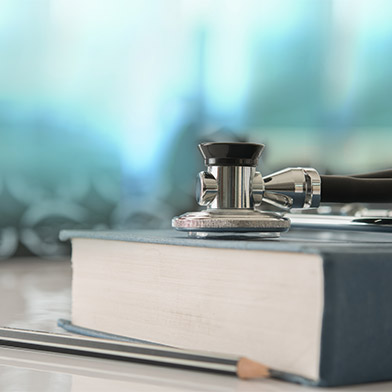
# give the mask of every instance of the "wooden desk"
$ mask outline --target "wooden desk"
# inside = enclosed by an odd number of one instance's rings
[[[73,391],[128,391],[132,390],[143,391],[239,391],[250,392],[254,391],[273,392],[312,392],[321,390],[273,380],[243,381],[234,377],[179,370],[160,367],[81,357],[40,352],[35,351],[0,347],[0,391],[29,391],[36,392],[54,391],[58,392]],[[34,259],[15,259],[0,263],[0,325],[64,333],[56,324],[58,318],[70,318],[71,300],[71,262],[57,262]],[[392,382],[327,389],[339,392],[359,391],[366,392],[392,391]]]

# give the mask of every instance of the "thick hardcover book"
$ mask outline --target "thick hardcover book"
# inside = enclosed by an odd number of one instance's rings
[[[60,236],[63,240],[72,239],[73,251],[73,283],[72,322],[82,327],[178,347],[242,355],[249,357],[279,371],[289,380],[323,386],[330,386],[387,380],[392,380],[392,245],[388,237],[371,239],[370,235],[344,234],[331,239],[328,233],[290,233],[277,240],[193,239],[174,231],[101,232],[85,231],[63,231]]]

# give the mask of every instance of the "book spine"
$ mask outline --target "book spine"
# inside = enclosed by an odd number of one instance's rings
[[[357,252],[323,255],[324,283],[324,296],[325,300],[322,327],[320,368],[320,385],[327,386],[332,386],[388,380],[392,380],[392,286],[391,282],[392,270],[392,252],[378,252],[364,253]]]

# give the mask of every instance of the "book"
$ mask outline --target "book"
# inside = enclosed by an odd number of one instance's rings
[[[242,355],[265,364],[281,373],[283,378],[293,381],[322,386],[332,386],[392,379],[392,283],[392,244],[387,236],[350,233],[338,235],[335,239],[328,233],[288,233],[278,240],[192,239],[176,231],[133,231],[128,232],[102,231],[64,231],[59,234],[62,240],[72,239],[73,282],[72,287],[72,323],[83,327],[175,347]]]

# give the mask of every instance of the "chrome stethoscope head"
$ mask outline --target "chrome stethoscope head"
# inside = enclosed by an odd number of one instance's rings
[[[245,143],[203,143],[198,146],[208,171],[200,172],[197,179],[196,196],[198,204],[207,208],[201,211],[186,213],[178,217],[173,218],[172,225],[175,229],[188,232],[191,236],[204,237],[211,235],[256,234],[262,237],[276,237],[290,228],[290,220],[281,213],[265,211],[266,205],[271,205],[285,213],[292,208],[315,208],[319,206],[321,194],[321,183],[320,176],[315,169],[307,168],[289,168],[272,174],[263,178],[260,172],[256,171],[259,158],[264,148],[263,144]]]

